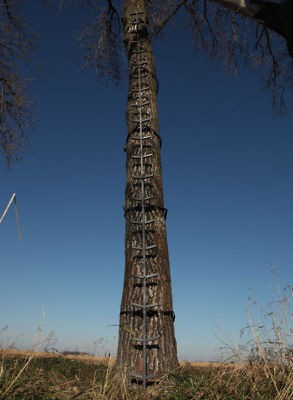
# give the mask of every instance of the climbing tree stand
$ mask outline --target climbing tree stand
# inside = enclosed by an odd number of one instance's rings
[[[160,153],[161,141],[159,134],[157,106],[157,81],[154,60],[147,30],[147,19],[144,0],[125,0],[124,5],[124,39],[128,56],[130,77],[127,110],[128,135],[125,146],[127,157],[127,175],[124,210],[126,222],[125,253],[126,259],[123,294],[121,305],[117,363],[127,374],[132,381],[145,387],[157,381],[163,374],[176,368],[178,363],[174,326],[174,318],[166,230],[166,219],[167,211],[164,207]]]

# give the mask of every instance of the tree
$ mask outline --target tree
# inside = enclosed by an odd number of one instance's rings
[[[293,4],[291,0],[268,1],[264,0],[160,0],[154,1],[146,0],[150,38],[157,36],[174,16],[181,10],[190,18],[194,41],[215,58],[226,58],[228,69],[237,68],[241,58],[253,64],[257,63],[263,67],[262,77],[264,81],[264,86],[271,91],[273,107],[278,113],[284,110],[283,94],[286,86],[292,84],[292,66],[290,61],[293,56]],[[21,2],[14,0],[0,0],[0,140],[0,146],[3,156],[8,163],[22,158],[28,145],[27,129],[31,126],[32,114],[32,103],[27,91],[27,81],[24,70],[31,65],[31,54],[34,47],[34,36],[19,14],[18,8]],[[94,23],[84,29],[81,36],[85,45],[85,56],[89,65],[94,65],[103,76],[108,75],[114,80],[121,79],[121,26],[119,14],[113,4],[112,0],[78,0],[78,4],[85,3],[95,9],[98,15]],[[245,19],[251,20],[250,24],[242,25]],[[43,0],[47,4],[52,2]],[[251,34],[254,29],[254,38]]]
[[[29,30],[20,16],[17,11],[18,2],[14,0],[1,0],[0,3],[0,147],[4,158],[8,164],[21,158],[27,148],[27,141],[26,130],[30,126],[32,115],[31,108],[32,104],[28,95],[26,86],[25,71],[31,62],[30,56],[34,46],[34,35]]]
[[[121,305],[119,339],[117,362],[122,367],[126,366],[136,380],[142,381],[144,385],[158,376],[177,367],[177,352],[174,331],[174,315],[172,301],[171,284],[165,223],[166,215],[163,198],[160,152],[161,141],[159,134],[157,104],[157,81],[154,60],[148,35],[147,16],[144,0],[138,1],[125,1],[123,18],[124,38],[129,64],[129,88],[127,110],[128,135],[125,147],[127,158],[127,176],[125,198],[126,235],[125,239],[126,259],[124,286]]]
[[[127,109],[127,117],[128,134],[124,149],[127,153],[125,203],[124,211],[126,223],[125,246],[125,267],[124,286],[121,304],[117,361],[119,367],[126,370],[133,380],[140,382],[145,386],[167,371],[174,370],[178,365],[176,344],[174,332],[174,318],[166,230],[166,211],[164,207],[160,153],[161,141],[159,134],[157,104],[157,82],[154,59],[148,35],[147,13],[144,0],[125,0],[124,4],[123,21],[124,37],[129,67],[129,87]],[[92,50],[97,53],[96,64],[103,75],[110,70],[112,79],[120,76],[119,51],[119,35],[112,28],[116,23],[116,28],[120,28],[120,17],[110,1],[108,7],[94,25],[86,28],[82,37],[85,42],[85,48],[89,51],[88,60],[92,61]],[[99,33],[99,38],[97,44],[88,40],[89,32]]]
[[[288,63],[293,55],[293,10],[292,1],[287,0],[275,2],[255,0],[124,0],[123,29],[129,67],[129,88],[127,112],[128,134],[125,149],[127,156],[127,175],[125,201],[126,235],[125,239],[126,257],[124,288],[121,305],[118,356],[118,364],[133,374],[133,378],[145,386],[166,371],[177,368],[176,343],[174,333],[174,317],[165,222],[166,214],[163,197],[160,152],[160,141],[157,110],[157,80],[150,39],[158,36],[171,19],[181,11],[189,18],[194,42],[216,59],[224,58],[229,69],[238,67],[240,59],[256,61],[264,68],[266,86],[272,90],[274,108],[282,110],[284,83],[291,78],[292,70]],[[30,61],[30,53],[33,47],[31,35],[16,11],[17,0],[0,0],[1,11],[0,40],[0,72],[1,90],[0,113],[0,136],[2,152],[8,162],[18,159],[24,150],[25,132],[31,118],[30,103],[25,87],[24,70]],[[81,36],[84,45],[87,62],[97,68],[103,76],[109,75],[113,80],[119,80],[121,73],[122,42],[121,37],[122,27],[119,13],[111,0],[86,0],[97,11],[98,16],[92,25],[85,28]],[[245,25],[247,18],[252,24]]]
[[[280,114],[285,110],[284,93],[286,87],[292,85],[293,8],[292,1],[288,0],[274,2],[261,0],[159,0],[153,1],[147,0],[146,5],[148,17],[148,26],[151,40],[160,35],[171,19],[180,13],[185,20],[185,24],[191,32],[191,38],[196,46],[204,50],[213,59],[224,62],[228,72],[238,72],[242,61],[246,65],[259,69],[261,78],[272,99],[273,110]],[[84,46],[87,65],[94,66],[104,78],[106,74],[112,79],[117,81],[121,78],[122,64],[121,27],[119,15],[111,0],[87,0],[99,15],[93,24],[86,27],[81,36]]]
[[[274,3],[257,0],[253,1],[237,0],[183,0],[179,1],[169,0],[125,0],[122,21],[129,68],[129,88],[127,108],[127,116],[128,134],[125,147],[127,158],[126,166],[127,174],[124,209],[126,222],[125,251],[126,260],[123,295],[121,304],[118,355],[118,365],[132,374],[133,379],[146,385],[164,372],[174,369],[177,365],[176,344],[173,323],[174,318],[165,223],[166,212],[164,208],[160,156],[160,141],[157,110],[157,80],[150,40],[159,35],[170,20],[181,10],[189,18],[194,41],[215,59],[224,58],[229,69],[237,68],[241,57],[245,60],[256,60],[264,69],[266,86],[272,89],[274,108],[280,110],[283,106],[283,82],[290,78],[290,70],[287,63],[292,55],[292,25],[290,25],[292,14],[284,14],[284,10],[291,10],[289,2]],[[86,26],[81,35],[87,63],[94,66],[104,77],[108,75],[113,80],[120,80],[123,53],[121,45],[121,35],[122,27],[119,14],[111,0],[103,1],[104,9],[99,2],[89,1],[98,13],[98,18],[91,24]],[[289,51],[276,47],[280,42],[279,36],[284,37]],[[243,17],[251,21],[248,30]]]

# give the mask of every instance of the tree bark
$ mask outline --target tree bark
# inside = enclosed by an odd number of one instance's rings
[[[164,207],[160,151],[161,140],[159,135],[157,101],[157,82],[154,58],[148,37],[146,12],[144,0],[125,0],[123,20],[124,28],[124,38],[129,64],[129,89],[126,116],[128,129],[128,134],[125,149],[127,155],[126,168],[127,173],[124,210],[126,222],[125,247],[125,267],[124,286],[121,305],[117,364],[129,373],[141,375],[144,370],[143,343],[136,338],[143,338],[144,320],[147,337],[157,338],[147,342],[145,348],[146,356],[145,371],[147,375],[154,374],[159,378],[162,374],[178,367],[176,343],[174,332],[174,320],[166,229],[166,211]],[[144,303],[152,306],[146,308],[145,315],[142,308],[136,305]],[[145,275],[157,274],[152,277],[141,279]],[[144,258],[141,248],[145,247]],[[138,139],[141,133],[144,139]]]

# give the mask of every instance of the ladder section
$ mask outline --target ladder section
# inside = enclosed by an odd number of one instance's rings
[[[131,201],[137,210],[135,214],[136,218],[129,219],[133,232],[136,232],[136,243],[132,245],[132,257],[138,259],[140,274],[132,276],[134,282],[141,290],[141,303],[132,302],[131,307],[134,312],[138,311],[141,319],[139,337],[133,337],[134,346],[142,351],[141,359],[142,363],[141,371],[133,371],[130,376],[134,382],[141,384],[145,388],[155,380],[156,376],[148,371],[148,353],[161,337],[157,334],[149,337],[148,328],[148,321],[155,314],[149,311],[159,310],[160,304],[150,301],[148,297],[148,282],[154,283],[159,276],[157,272],[150,272],[148,259],[157,255],[157,246],[152,241],[151,231],[155,221],[150,216],[149,210],[153,205],[154,196],[153,191],[153,184],[154,176],[153,171],[152,136],[150,127],[152,118],[150,104],[147,48],[144,40],[140,38],[141,24],[145,24],[145,14],[137,12],[131,15],[132,19],[130,23],[133,36],[132,46],[133,50],[130,66],[131,78],[130,94],[132,99],[130,105],[130,117],[133,128],[128,138],[135,150],[131,156],[132,173],[131,180],[132,184],[135,189]],[[135,282],[139,282],[138,286]]]

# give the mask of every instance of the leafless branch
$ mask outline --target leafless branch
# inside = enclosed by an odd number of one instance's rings
[[[271,93],[273,109],[280,114],[285,110],[284,93],[285,87],[292,82],[293,74],[290,57],[286,49],[286,43],[282,40],[281,36],[264,24],[265,13],[260,14],[260,7],[264,2],[267,10],[272,5],[268,2],[259,0],[253,1],[245,0],[217,0],[213,1],[201,0],[190,0],[185,5],[185,9],[191,20],[194,43],[206,51],[212,59],[224,62],[228,72],[238,71],[241,59],[246,64],[258,67],[265,87]],[[256,22],[257,18],[252,18],[252,11],[263,17],[262,21]],[[239,11],[241,4],[245,8],[245,12]],[[246,12],[250,20],[243,18]],[[266,15],[266,22],[270,17]],[[255,36],[252,35],[255,28]],[[275,9],[273,4],[271,10]]]
[[[179,11],[189,0],[182,0],[178,2],[176,1],[170,2],[165,2],[165,4],[160,4],[160,5],[156,2],[154,6],[151,1],[148,8],[149,10],[149,16],[151,17],[153,26],[151,28],[152,33],[152,37],[160,35],[163,30],[168,23]]]
[[[85,25],[81,31],[79,37],[84,53],[85,61],[84,68],[93,67],[103,77],[107,77],[116,83],[120,80],[123,69],[123,63],[121,60],[123,52],[122,47],[122,38],[121,33],[122,29],[120,16],[113,4],[111,0],[106,0],[103,8],[97,8],[95,3],[91,5],[98,14],[95,20]]]
[[[149,31],[152,38],[159,36],[167,25],[180,13],[183,18],[182,12],[188,17],[193,40],[197,47],[202,48],[214,60],[223,62],[228,73],[239,72],[242,60],[244,65],[257,66],[264,83],[264,87],[269,90],[272,97],[273,109],[279,113],[284,110],[284,88],[293,81],[290,53],[290,43],[293,43],[293,1],[285,0],[270,1],[262,0],[146,0],[148,13]],[[113,81],[118,81],[121,75],[121,61],[123,52],[121,36],[120,17],[111,0],[79,0],[90,4],[97,13],[96,21],[84,27],[81,36],[81,40],[84,49],[87,66],[94,66],[100,75],[110,77]]]
[[[21,158],[27,147],[28,140],[26,135],[27,129],[30,126],[32,117],[32,106],[31,101],[27,93],[27,84],[26,71],[30,68],[31,60],[31,53],[34,47],[34,36],[26,26],[23,20],[18,14],[16,8],[17,2],[14,0],[1,0],[0,3],[0,147],[4,158],[8,164]]]

